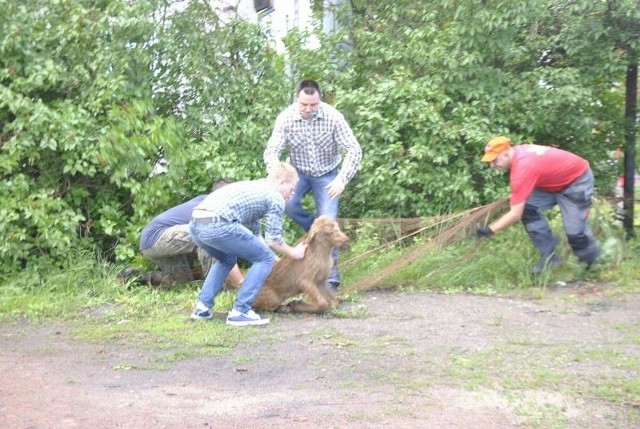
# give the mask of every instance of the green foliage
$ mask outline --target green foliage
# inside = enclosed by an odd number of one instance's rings
[[[433,290],[449,293],[469,292],[489,295],[511,293],[539,293],[550,287],[569,282],[592,282],[607,281],[636,291],[640,273],[632,268],[637,261],[637,242],[625,243],[624,231],[616,220],[613,208],[604,200],[597,200],[590,214],[590,225],[600,245],[601,254],[597,264],[587,270],[574,256],[567,242],[559,210],[553,210],[546,213],[552,228],[561,241],[557,251],[565,263],[560,267],[537,275],[531,274],[531,268],[540,259],[523,227],[519,223],[489,239],[478,241],[472,231],[466,238],[443,247],[424,246],[438,241],[438,234],[447,231],[428,228],[426,223],[411,240],[399,240],[389,234],[389,225],[367,220],[359,221],[356,229],[345,228],[352,240],[349,251],[342,252],[340,257],[344,283],[359,291],[363,285],[359,281],[366,279],[373,273],[387,272],[387,277],[378,280],[375,286]],[[393,272],[386,269],[395,266],[408,254],[415,252],[416,246],[426,250],[416,261]]]
[[[342,196],[341,217],[399,217],[424,216],[461,210],[508,194],[507,180],[478,161],[487,137],[508,133],[515,141],[551,144],[575,151],[592,161],[601,193],[607,193],[621,166],[607,160],[610,153],[624,145],[623,82],[625,66],[637,59],[640,18],[636,0],[556,2],[527,0],[470,2],[350,1],[337,14],[343,25],[338,31],[325,35],[319,25],[307,33],[294,30],[286,36],[286,56],[274,51],[268,28],[235,18],[223,22],[208,1],[190,1],[182,10],[166,0],[36,1],[0,2],[0,138],[1,216],[0,272],[9,272],[31,266],[63,263],[72,251],[100,248],[109,258],[127,262],[136,256],[140,228],[160,211],[204,192],[222,176],[241,181],[265,175],[262,154],[276,115],[290,102],[295,82],[302,77],[316,78],[323,84],[325,98],[345,114],[365,152],[361,169]],[[170,164],[166,174],[152,175],[154,164],[163,157]],[[318,4],[314,8],[316,20],[322,18]]]
[[[0,278],[0,321],[10,322],[26,317],[33,323],[63,322],[72,326],[72,335],[83,340],[96,341],[114,341],[126,344],[134,338],[136,347],[148,347],[157,350],[171,350],[177,347],[178,351],[165,356],[165,361],[173,361],[196,355],[213,355],[227,352],[238,342],[252,335],[251,330],[230,329],[223,323],[194,323],[189,328],[190,335],[185,335],[185,321],[189,321],[190,307],[196,298],[196,284],[183,285],[179,288],[160,291],[115,281],[119,268],[100,256],[85,252],[69,254],[69,267],[53,268],[46,271],[29,269]],[[227,312],[231,307],[234,294],[225,290],[217,299],[215,312]]]
[[[153,49],[155,61],[152,98],[158,114],[175,120],[185,132],[184,140],[175,145],[162,147],[162,154],[169,162],[168,172],[141,184],[141,191],[133,196],[132,206],[133,210],[127,226],[126,239],[117,248],[119,260],[129,260],[136,250],[141,227],[159,212],[196,195],[209,192],[211,185],[219,179],[248,180],[266,175],[262,155],[276,115],[290,100],[290,92],[287,88],[281,57],[267,45],[269,35],[264,29],[237,18],[221,23],[216,11],[206,2],[193,1],[183,10],[158,9],[154,18],[164,24],[155,28]]]
[[[6,238],[0,251],[2,271],[31,265],[65,260],[73,249],[97,245],[106,250],[112,248],[120,237],[131,213],[132,196],[141,191],[142,181],[149,175],[159,147],[170,147],[182,138],[173,118],[156,116],[150,94],[152,75],[148,67],[152,57],[142,42],[150,36],[145,6],[128,6],[126,2],[45,2],[26,1],[8,3],[1,14],[3,32],[0,57],[0,117],[2,121],[2,150],[0,160],[2,180],[3,214],[0,224],[0,231]]]
[[[423,254],[419,260],[381,282],[380,286],[429,290],[447,293],[514,294],[539,294],[559,281],[609,282],[613,294],[616,286],[625,291],[637,291],[640,283],[638,241],[624,242],[622,228],[616,225],[609,207],[604,202],[598,204],[591,219],[592,229],[597,232],[602,251],[602,259],[595,270],[587,273],[572,255],[566,241],[558,248],[566,262],[564,266],[540,276],[530,274],[530,269],[538,257],[522,227],[514,226],[490,239],[479,242],[472,238]],[[196,297],[200,282],[184,284],[168,290],[159,290],[118,282],[116,277],[122,267],[111,263],[103,257],[89,252],[71,252],[66,266],[43,269],[30,268],[8,275],[0,276],[0,320],[13,320],[18,317],[28,317],[35,320],[54,319],[77,322],[88,327],[87,333],[113,338],[130,329],[134,329],[130,321],[153,337],[161,334],[151,325],[165,319],[173,332],[184,328],[184,322]],[[354,230],[346,230],[354,237],[350,250],[340,253],[344,288],[356,285],[359,279],[384,268],[412,250],[411,244],[397,243],[381,230],[385,225],[363,222]],[[235,296],[233,292],[227,291],[217,297],[215,311],[224,313],[230,309]],[[551,227],[562,237],[561,217],[551,212]],[[345,298],[357,299],[357,294]],[[344,313],[339,313],[334,317],[344,317]]]
[[[0,65],[0,109],[2,149],[0,156],[0,173],[5,184],[0,191],[5,202],[0,228],[6,239],[0,249],[1,270],[11,271],[27,265],[61,262],[72,249],[97,247],[115,253],[119,260],[130,260],[135,256],[140,228],[160,211],[210,189],[211,184],[222,177],[248,179],[265,174],[261,156],[274,116],[288,102],[279,58],[273,51],[264,49],[265,40],[258,28],[238,19],[227,25],[220,25],[214,11],[205,2],[192,2],[185,11],[172,12],[163,1],[128,2],[124,1],[86,2],[26,2],[9,4],[0,17],[3,30]],[[170,162],[169,174],[150,176],[155,163],[162,156]],[[263,99],[281,102],[262,103]]]
[[[615,163],[599,162],[623,144],[621,114],[623,92],[618,90],[626,64],[615,52],[614,28],[608,20],[610,13],[624,14],[629,30],[637,29],[637,17],[617,7],[613,13],[607,2],[575,2],[568,4],[525,0],[511,1],[495,0],[483,2],[350,2],[352,12],[342,31],[330,35],[314,34],[321,42],[321,48],[305,51],[303,42],[290,43],[295,68],[300,75],[313,75],[329,84],[335,104],[344,111],[353,126],[365,152],[362,170],[344,194],[342,215],[346,217],[386,216],[409,217],[465,208],[506,193],[506,179],[488,188],[484,184],[497,182],[496,176],[477,160],[488,137],[507,133],[517,142],[535,142],[562,147],[577,152],[592,161],[602,190],[607,191],[617,168]],[[330,59],[333,63],[326,68],[318,58]]]
[[[458,293],[467,292],[490,295],[509,293],[515,290],[522,291],[539,288],[550,284],[552,278],[548,276],[532,276],[529,271],[538,258],[522,228],[513,228],[489,240],[478,241],[471,237],[460,242],[439,249],[435,247],[409,266],[401,269],[379,282],[379,286],[433,290],[449,293]],[[357,284],[358,280],[373,272],[379,271],[403,257],[403,252],[410,251],[413,247],[395,245],[382,251],[375,251],[354,266],[350,266],[345,277],[349,283]],[[365,249],[369,251],[378,248],[382,243],[376,243]],[[419,239],[414,245],[418,246],[423,245],[423,241]],[[558,272],[559,279],[564,275]]]

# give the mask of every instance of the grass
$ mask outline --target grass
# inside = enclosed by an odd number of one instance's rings
[[[2,280],[0,300],[0,321],[11,322],[25,317],[33,323],[64,323],[70,326],[72,336],[85,341],[112,341],[125,345],[166,351],[161,360],[169,362],[187,358],[197,355],[212,355],[225,353],[232,349],[238,342],[251,336],[254,329],[244,330],[227,329],[226,325],[218,323],[193,323],[189,317],[191,306],[195,300],[200,285],[196,282],[169,290],[157,290],[121,283],[115,278],[122,268],[82,253],[74,256],[66,269],[50,270],[48,274],[24,272]],[[227,312],[230,308],[235,295],[225,291],[218,298],[214,311]]]
[[[606,366],[614,368],[635,370],[640,367],[633,357],[614,350],[607,351],[595,350],[573,356],[563,347],[550,347],[533,344],[526,345],[511,345],[506,348],[462,353],[457,352],[451,353],[444,369],[450,380],[466,390],[481,392],[491,390],[502,392],[502,396],[510,398],[511,406],[527,423],[526,427],[567,427],[565,403],[571,403],[573,397],[582,400],[609,402],[623,411],[626,407],[637,407],[640,396],[640,382],[635,378],[627,379],[625,370],[618,373],[614,370],[601,374],[589,370],[589,360],[599,360]],[[637,419],[639,414],[628,408],[630,420]],[[585,362],[585,369],[579,370],[580,362]]]

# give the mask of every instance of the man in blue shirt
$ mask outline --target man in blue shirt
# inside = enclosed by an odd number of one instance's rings
[[[197,253],[198,259],[202,268],[202,276],[206,275],[212,263],[212,258],[204,251],[196,246],[189,234],[188,224],[191,219],[193,209],[205,199],[208,194],[204,194],[169,209],[153,218],[150,223],[146,225],[141,234],[140,245],[140,250],[145,257],[158,265],[159,270],[142,277],[140,281],[151,284],[167,286],[179,281],[192,281],[196,279],[189,263],[189,256]],[[242,284],[243,276],[237,265],[232,270],[230,275],[235,282]],[[224,179],[215,183],[212,188],[212,192],[227,185],[232,181]]]

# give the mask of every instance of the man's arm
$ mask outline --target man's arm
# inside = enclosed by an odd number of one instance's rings
[[[498,219],[489,225],[489,228],[495,233],[505,229],[517,222],[521,220],[524,212],[525,202],[523,202],[518,204],[510,206],[510,210]]]
[[[340,171],[337,177],[345,186],[355,175],[360,165],[362,157],[362,150],[353,132],[343,116],[341,117],[337,124],[335,132],[335,138],[338,145],[345,152]]]
[[[341,117],[336,128],[335,135],[336,142],[339,147],[343,149],[345,153],[340,170],[336,178],[326,186],[328,197],[334,198],[340,195],[344,190],[346,185],[355,175],[360,165],[362,157],[362,150],[346,120]]]
[[[300,242],[294,247],[289,246],[284,242],[273,241],[268,243],[268,246],[277,251],[285,255],[290,257],[295,260],[303,259],[308,244]]]
[[[263,159],[267,168],[267,172],[271,170],[271,168],[279,162],[279,157],[283,150],[286,143],[284,120],[284,115],[280,114],[277,118],[271,135],[268,141],[263,155]]]

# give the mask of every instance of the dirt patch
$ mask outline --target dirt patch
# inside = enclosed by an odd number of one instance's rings
[[[87,344],[71,341],[64,326],[36,327],[23,323],[0,325],[0,428],[217,428],[318,428],[374,427],[487,428],[561,427],[572,428],[635,428],[639,426],[638,395],[620,393],[609,401],[602,389],[622,390],[639,377],[640,347],[637,335],[640,325],[640,296],[614,293],[602,285],[575,284],[547,293],[541,300],[424,293],[368,292],[360,302],[342,305],[363,318],[277,316],[265,327],[254,328],[255,336],[225,356],[190,359],[159,367],[156,353],[108,344]]]

